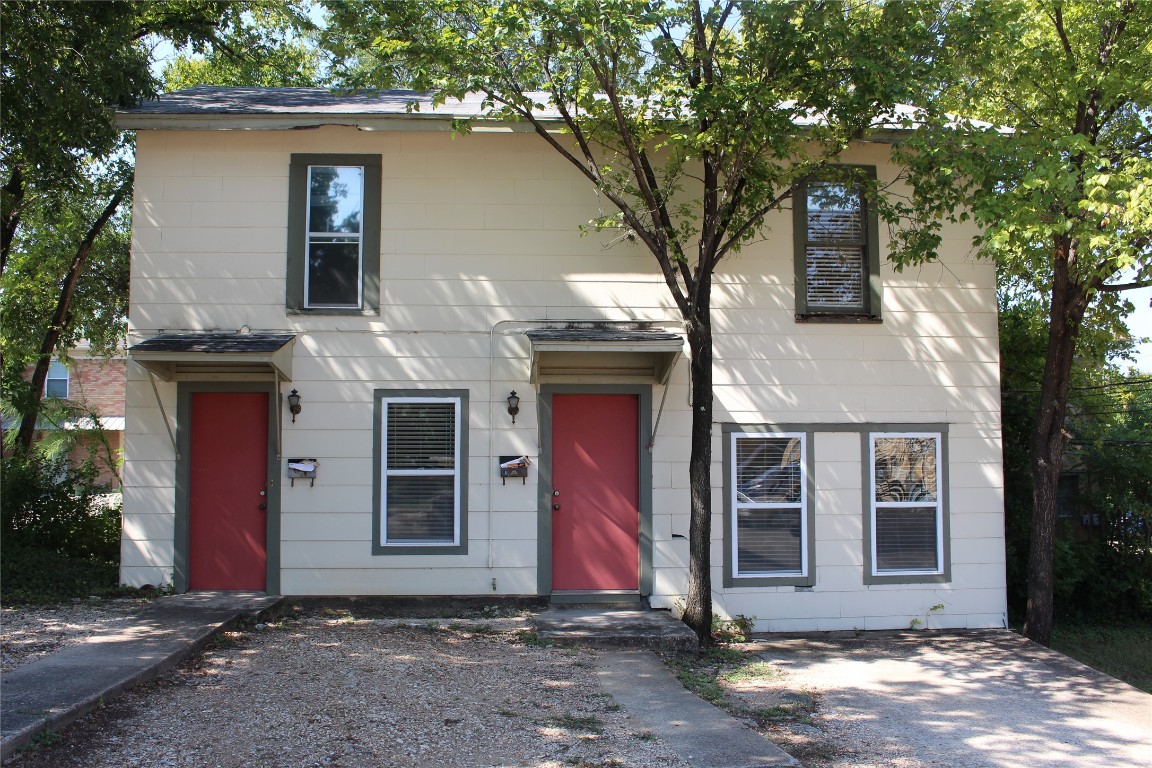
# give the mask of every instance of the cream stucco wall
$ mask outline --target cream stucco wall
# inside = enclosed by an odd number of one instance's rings
[[[305,395],[305,408],[295,424],[284,425],[284,455],[317,457],[322,467],[315,486],[282,487],[280,570],[283,594],[494,594],[528,594],[537,592],[536,470],[526,484],[500,484],[493,467],[499,454],[541,455],[534,388],[528,381],[528,320],[654,320],[675,326],[676,314],[652,259],[640,246],[598,234],[582,236],[577,227],[610,206],[532,134],[373,132],[329,126],[311,131],[139,132],[133,226],[131,343],[165,330],[279,330],[297,334],[292,385]],[[974,259],[970,230],[955,225],[946,232],[939,262],[897,273],[884,264],[884,321],[880,324],[799,324],[794,317],[791,217],[787,211],[769,217],[770,235],[721,264],[715,288],[714,582],[718,611],[758,616],[761,630],[900,627],[919,616],[938,626],[1001,626],[1004,620],[1004,567],[994,266]],[[810,446],[816,460],[815,587],[723,588],[721,423],[945,423],[949,426],[952,583],[865,587],[862,577],[863,498],[859,434],[819,430]],[[372,555],[372,392],[387,387],[467,389],[470,395],[468,555],[384,556]],[[381,312],[377,318],[286,315],[284,301],[289,156],[293,153],[369,153],[382,155]],[[123,580],[135,585],[172,578],[175,461],[156,397],[142,367],[129,365]],[[670,607],[685,588],[688,527],[688,370],[683,359],[672,375],[653,453],[654,606]],[[895,177],[883,144],[854,149],[844,161],[878,165],[881,180]],[[176,384],[158,382],[159,399],[171,424],[176,413]],[[504,397],[514,388],[524,398],[514,427],[505,412]]]

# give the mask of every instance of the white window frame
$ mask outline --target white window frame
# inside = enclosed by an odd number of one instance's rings
[[[70,395],[70,372],[66,364],[60,361],[50,361],[44,384],[44,396],[49,398],[58,399],[68,399]],[[64,392],[62,395],[49,393],[49,383],[53,381],[62,381],[64,382]],[[53,375],[54,371],[58,373],[63,370],[63,376],[57,375]]]
[[[734,431],[729,433],[731,462],[728,489],[731,513],[730,529],[732,574],[732,579],[795,578],[806,578],[809,572],[808,479],[807,434],[803,432],[764,432]],[[743,502],[739,500],[737,487],[738,469],[738,440],[772,438],[800,439],[800,467],[801,489],[799,502],[794,503],[768,502]],[[745,572],[740,570],[739,547],[739,509],[789,509],[796,508],[800,521],[800,559],[801,567],[799,571],[765,571]]]
[[[304,252],[304,308],[309,309],[359,309],[363,307],[364,255],[364,233],[365,221],[367,168],[361,165],[335,164],[309,164],[307,168],[305,192],[305,214],[306,218]],[[360,200],[359,231],[355,234],[343,232],[323,232],[313,231],[311,225],[311,181],[313,168],[351,168],[360,170]],[[313,240],[318,237],[327,242],[335,242],[336,237],[350,239],[355,236],[358,254],[357,271],[357,297],[355,305],[335,304],[315,304],[310,301],[310,271],[308,264]]]
[[[381,448],[379,457],[381,486],[380,501],[380,547],[395,548],[411,547],[416,548],[460,546],[461,541],[461,503],[462,499],[461,466],[462,455],[461,430],[462,397],[440,397],[386,396],[381,399]],[[389,469],[388,464],[388,421],[389,405],[407,403],[452,403],[454,407],[454,465],[452,469]],[[403,477],[407,476],[453,476],[454,505],[453,541],[437,540],[413,540],[392,543],[388,539],[388,482],[390,477]]]
[[[943,469],[943,433],[939,432],[869,432],[870,522],[871,577],[897,576],[943,575],[945,571],[945,549]],[[886,438],[935,439],[935,501],[877,502],[876,453],[877,440]],[[882,569],[878,567],[877,550],[878,540],[876,512],[878,508],[920,508],[935,507],[936,569]]]

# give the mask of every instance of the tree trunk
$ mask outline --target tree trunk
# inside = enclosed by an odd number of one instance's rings
[[[712,598],[710,565],[711,531],[711,457],[713,389],[712,382],[712,334],[709,315],[709,275],[700,274],[701,283],[687,331],[691,357],[691,401],[692,411],[691,450],[689,462],[689,477],[691,501],[689,584],[683,621],[694,630],[702,645],[711,645]]]
[[[3,273],[20,221],[25,194],[25,185],[21,166],[17,164],[12,167],[10,177],[0,192],[2,204],[0,208],[0,274]]]
[[[117,209],[128,188],[130,179],[118,189],[88,232],[75,253],[61,287],[60,297],[41,344],[30,384],[31,390],[27,409],[23,415],[17,437],[17,449],[27,452],[31,447],[47,375],[52,356],[56,351],[60,339],[71,318],[70,308],[80,276],[95,240]]]
[[[1049,338],[1038,414],[1030,454],[1033,488],[1033,507],[1028,570],[1028,594],[1024,635],[1047,647],[1051,642],[1054,588],[1053,567],[1057,494],[1063,455],[1069,436],[1065,430],[1066,415],[1077,336],[1088,304],[1088,290],[1071,277],[1070,261],[1074,259],[1068,238],[1058,237],[1055,242],[1053,286],[1049,311]]]

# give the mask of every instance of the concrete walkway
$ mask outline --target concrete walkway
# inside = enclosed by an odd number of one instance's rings
[[[800,763],[777,746],[717,708],[687,691],[656,655],[646,651],[609,651],[602,654],[597,671],[602,685],[633,717],[657,735],[686,761],[697,768],[760,768],[764,766],[800,767]]]
[[[274,609],[284,598],[257,593],[233,592],[199,592],[160,598],[143,608],[135,625],[120,632],[96,635],[39,660],[13,670],[0,678],[0,759],[6,759],[44,730],[58,730],[125,690],[163,674],[202,649],[216,633],[245,617],[260,617]]]

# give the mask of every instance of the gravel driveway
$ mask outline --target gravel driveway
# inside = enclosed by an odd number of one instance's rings
[[[637,724],[598,686],[592,652],[534,646],[527,617],[437,621],[309,617],[224,635],[209,651],[171,676],[128,693],[75,724],[58,743],[43,744],[12,759],[10,765],[44,768],[251,766],[416,767],[536,766],[543,768],[619,766],[687,768],[687,764]]]

